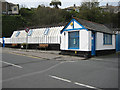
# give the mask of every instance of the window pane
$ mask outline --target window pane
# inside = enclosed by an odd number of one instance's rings
[[[112,35],[108,34],[104,34],[104,35],[103,39],[104,37],[103,41],[104,39],[104,44],[107,45],[111,45],[112,43]]]

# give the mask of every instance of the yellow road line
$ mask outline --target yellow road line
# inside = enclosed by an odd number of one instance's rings
[[[32,56],[24,54],[17,53],[9,52],[11,54],[22,56],[24,56],[34,58],[40,59],[41,57]]]

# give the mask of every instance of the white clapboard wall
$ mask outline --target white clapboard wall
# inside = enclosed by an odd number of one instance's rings
[[[65,27],[63,26],[59,26],[61,27],[56,27],[44,28],[30,29],[29,35],[28,38],[28,43],[31,44],[38,44],[42,43],[51,44],[60,44],[60,31]],[[17,30],[19,31],[14,31],[11,37],[9,38],[5,38],[5,43],[8,44],[13,44],[11,43],[16,44],[26,43],[26,35],[27,37],[25,30]],[[2,42],[2,39],[0,39],[0,42]]]

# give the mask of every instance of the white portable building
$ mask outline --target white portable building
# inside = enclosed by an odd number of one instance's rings
[[[46,47],[46,46],[51,48],[52,49],[60,49],[60,35],[61,37],[60,31],[65,27],[63,26],[59,26],[57,27],[53,27],[41,28],[33,29],[29,29],[28,33],[24,30],[20,30],[14,31],[11,37],[9,38],[4,38],[6,46],[10,46],[8,47],[12,46],[16,47],[20,47],[24,45],[25,47],[26,43],[27,43],[30,48],[34,48],[32,47],[36,48],[41,46],[42,47]]]
[[[74,18],[68,23],[67,24],[61,31],[61,43],[60,45],[61,53],[64,54],[80,55],[83,56],[83,55],[87,57],[96,55],[101,54],[103,54],[115,52],[115,34],[113,34],[113,31],[109,29],[105,26],[101,24],[96,23],[89,21],[81,19]]]
[[[61,27],[56,27],[44,28],[30,29],[28,33],[28,43],[31,44],[42,44],[40,43],[49,44],[60,44],[60,30],[62,30],[64,26],[59,26]],[[14,31],[11,37],[11,43],[17,44],[26,43],[26,40],[27,34],[25,30],[20,30],[18,31]]]

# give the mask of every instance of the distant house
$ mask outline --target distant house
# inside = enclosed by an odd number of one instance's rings
[[[61,43],[60,47],[61,51],[61,54],[68,54],[82,56],[88,57],[96,55],[100,55],[104,54],[111,53],[115,52],[115,34],[112,33],[114,32],[105,26],[101,24],[96,23],[89,21],[81,19],[74,18],[69,22],[68,23],[61,31]]]
[[[116,13],[120,12],[120,7],[118,6],[114,6],[106,4],[106,6],[101,6],[99,7],[103,10],[101,11],[108,12]]]
[[[79,12],[80,7],[79,7],[74,4],[74,6],[66,8],[64,9],[69,12],[74,11]]]
[[[19,14],[19,4],[15,4],[6,2],[2,2],[2,14],[10,15],[11,14]]]

